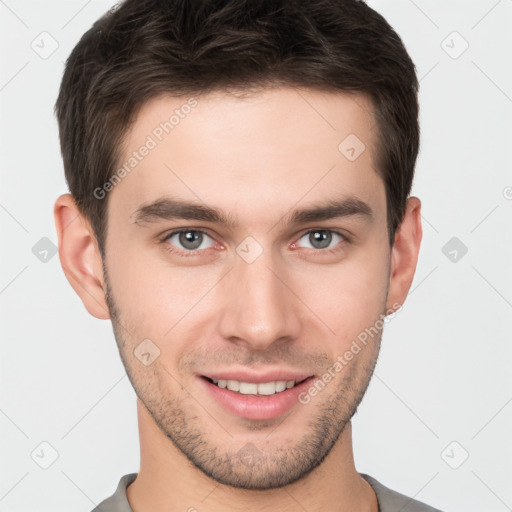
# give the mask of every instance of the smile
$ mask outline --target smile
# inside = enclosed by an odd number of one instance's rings
[[[285,391],[294,387],[298,383],[294,380],[286,381],[283,380],[257,383],[244,382],[235,380],[213,379],[208,379],[214,384],[216,384],[219,388],[226,389],[245,395],[259,395],[268,396]]]
[[[311,385],[315,377],[305,373],[289,371],[273,371],[258,375],[242,371],[227,371],[208,376],[204,375],[198,377],[198,381],[205,395],[211,398],[213,403],[219,406],[228,414],[251,420],[270,420],[289,414],[294,407],[301,406],[298,397],[303,392]]]

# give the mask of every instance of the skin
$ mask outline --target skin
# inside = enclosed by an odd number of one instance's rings
[[[66,276],[92,316],[111,320],[123,362],[136,392],[142,466],[136,480],[126,491],[133,511],[154,510],[244,511],[277,510],[293,511],[378,510],[375,493],[354,468],[350,420],[366,390],[379,352],[382,330],[307,404],[295,403],[288,414],[269,420],[252,420],[232,414],[205,393],[200,377],[214,370],[285,368],[321,376],[366,328],[404,303],[414,276],[422,235],[419,198],[411,197],[391,249],[387,238],[385,186],[375,169],[376,130],[371,104],[364,96],[281,87],[237,98],[222,91],[197,97],[197,105],[108,195],[108,226],[104,266],[91,228],[68,193],[54,203],[60,258]],[[221,209],[239,222],[232,228],[213,222],[174,219],[135,223],[136,209],[166,195]],[[187,100],[163,95],[144,104],[124,141],[123,163],[172,112]],[[371,206],[373,219],[358,215],[292,225],[285,223],[289,211],[353,195]],[[163,240],[173,230],[189,228],[207,233],[196,255],[185,257],[187,249],[177,236]],[[348,134],[356,134],[367,149],[353,162],[337,149]],[[249,264],[235,250],[248,235],[256,239],[262,250],[261,255]],[[161,352],[147,367],[133,353],[143,339],[150,339]],[[348,237],[333,235],[326,253],[309,235],[316,230],[332,230]]]

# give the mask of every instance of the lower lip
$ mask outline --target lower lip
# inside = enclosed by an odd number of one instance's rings
[[[299,404],[298,396],[309,387],[315,377],[310,377],[300,383],[292,388],[272,395],[244,395],[224,388],[220,388],[203,377],[199,377],[202,384],[219,404],[231,414],[241,417],[253,420],[267,420],[280,417],[290,411],[295,405]]]

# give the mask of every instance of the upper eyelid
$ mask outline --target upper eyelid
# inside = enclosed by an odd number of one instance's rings
[[[295,235],[294,239],[297,241],[306,235],[312,232],[319,231],[327,231],[338,235],[342,237],[345,241],[349,241],[350,237],[344,233],[337,230],[333,228],[314,228],[307,228],[304,232],[300,232],[301,234]],[[216,242],[219,243],[215,238],[202,228],[197,228],[192,227],[188,228],[182,228],[171,231],[167,233],[162,236],[162,241],[167,241],[171,237],[176,234],[184,232],[191,231],[198,232],[206,235]],[[203,251],[206,249],[196,249],[186,252]]]
[[[339,236],[343,239],[341,243],[345,242],[346,243],[350,242],[352,238],[348,235],[335,229],[323,228],[310,228],[299,236],[296,240],[298,241],[299,240],[306,235],[312,232],[319,231],[326,231],[335,234]]]
[[[168,232],[162,235],[161,239],[164,241],[176,234],[192,231],[201,233],[206,235],[216,241],[214,236],[213,236],[203,229],[197,228],[181,228],[176,230]]]

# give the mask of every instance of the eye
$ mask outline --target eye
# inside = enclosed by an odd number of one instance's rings
[[[164,238],[164,242],[168,243],[182,251],[187,252],[192,252],[210,248],[216,242],[203,231],[190,229],[175,231],[171,233]]]
[[[344,241],[348,241],[347,237],[337,232],[331,230],[319,229],[314,229],[316,230],[311,230],[303,235],[298,241],[305,239],[306,243],[310,243],[310,248],[319,250],[332,249],[339,243]],[[334,246],[330,245],[335,242]],[[297,244],[293,244],[294,246]]]

